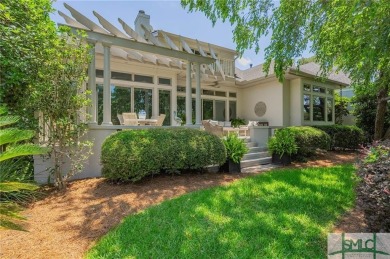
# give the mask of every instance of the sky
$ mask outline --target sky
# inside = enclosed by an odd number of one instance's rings
[[[134,28],[134,22],[139,10],[144,10],[150,17],[152,26],[154,30],[162,30],[173,33],[207,42],[236,50],[236,45],[233,41],[233,27],[228,23],[217,22],[214,27],[209,19],[208,20],[202,12],[194,12],[190,13],[180,6],[180,1],[170,0],[161,0],[157,1],[147,0],[142,1],[126,0],[117,1],[97,0],[69,0],[65,1],[57,1],[53,3],[53,7],[70,16],[70,12],[64,7],[63,3],[65,2],[99,25],[97,18],[93,15],[92,11],[96,11],[119,29],[122,28],[118,21],[118,17]],[[269,45],[270,38],[261,38],[261,44],[263,47],[257,55],[254,50],[247,50],[242,57],[238,57],[235,65],[241,69],[249,68],[250,64],[257,65],[264,62],[264,48]],[[56,12],[51,15],[52,20],[56,22],[65,24],[64,19]]]

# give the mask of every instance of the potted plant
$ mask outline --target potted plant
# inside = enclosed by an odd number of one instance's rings
[[[221,171],[230,172],[235,172],[240,173],[241,171],[240,162],[243,156],[248,152],[248,148],[244,141],[241,139],[235,134],[230,134],[222,139],[226,149],[227,153],[227,159],[225,163],[221,167]]]
[[[286,165],[291,164],[291,156],[297,153],[298,147],[295,141],[294,133],[289,130],[288,128],[276,130],[275,135],[269,139],[268,144],[268,148],[272,155],[272,162],[278,164]]]

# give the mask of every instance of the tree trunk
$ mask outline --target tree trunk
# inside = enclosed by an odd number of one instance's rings
[[[383,137],[384,133],[385,116],[387,107],[387,101],[389,94],[389,84],[385,83],[383,88],[379,90],[377,97],[377,108],[375,121],[375,125],[374,140],[379,140]]]

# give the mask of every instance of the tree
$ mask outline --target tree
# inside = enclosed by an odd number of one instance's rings
[[[282,0],[278,3],[272,0],[255,0],[241,1],[233,0],[221,1],[199,0],[182,0],[182,5],[192,11],[196,10],[201,11],[214,23],[219,19],[227,20],[235,27],[233,31],[233,38],[237,45],[237,51],[242,54],[244,50],[254,47],[257,52],[260,48],[260,37],[272,33],[271,42],[269,46],[265,48],[265,61],[264,70],[268,72],[272,61],[275,61],[274,66],[275,72],[280,81],[284,80],[284,71],[294,64],[293,60],[301,57],[303,51],[309,48],[316,55],[316,60],[321,66],[322,75],[326,76],[336,68],[345,72],[349,75],[354,84],[364,85],[371,91],[376,92],[377,103],[375,125],[375,140],[383,137],[385,114],[390,88],[390,29],[389,22],[390,4],[389,0],[332,0],[326,1],[304,0]]]
[[[54,162],[52,170],[55,184],[60,188],[64,188],[66,179],[82,169],[82,161],[86,159],[90,153],[90,143],[80,140],[86,129],[86,119],[85,108],[88,104],[88,93],[85,89],[85,83],[87,67],[89,60],[89,49],[83,38],[83,35],[74,35],[64,28],[57,28],[48,15],[53,11],[50,0],[5,0],[0,3],[1,55],[1,80],[0,101],[7,104],[11,111],[21,116],[24,121],[29,122],[28,126],[40,130],[41,135],[45,137],[46,143],[51,149],[51,156]],[[34,114],[40,112],[41,124],[39,128]],[[71,161],[71,166],[69,170],[64,171],[64,163]]]
[[[0,107],[0,133],[0,164],[2,165],[16,157],[32,155],[39,155],[48,153],[49,149],[28,143],[20,143],[29,140],[34,137],[35,132],[31,130],[22,130],[14,128],[8,128],[4,129],[4,127],[14,124],[20,119],[18,116],[8,116],[6,107]],[[21,197],[18,194],[24,191],[34,191],[38,188],[35,184],[18,182],[19,181],[7,181],[1,176],[0,187],[0,228],[4,228],[18,230],[25,230],[16,222],[25,218],[18,214],[20,210],[19,205],[12,200],[8,194],[12,194],[12,197]],[[0,174],[2,174],[7,170],[2,170]]]
[[[343,117],[349,115],[348,105],[350,101],[350,99],[349,98],[340,96],[340,94],[336,92],[334,95],[335,99],[335,123],[341,125],[342,125],[343,121]]]

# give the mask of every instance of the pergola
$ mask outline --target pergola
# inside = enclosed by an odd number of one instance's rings
[[[164,65],[169,67],[186,68],[186,126],[192,125],[192,100],[191,79],[192,71],[195,70],[196,90],[196,107],[195,118],[196,125],[201,125],[201,73],[206,76],[205,71],[207,68],[213,76],[215,72],[211,63],[216,63],[216,67],[224,80],[226,78],[220,63],[216,56],[215,52],[209,44],[209,50],[211,57],[207,56],[205,52],[198,42],[198,50],[199,54],[194,53],[187,43],[181,38],[180,41],[183,51],[162,31],[158,31],[164,36],[165,43],[160,41],[149,29],[144,26],[141,27],[145,32],[145,36],[139,34],[120,18],[117,19],[122,26],[123,31],[120,30],[95,11],[93,11],[94,16],[99,20],[100,26],[64,2],[64,6],[70,11],[71,17],[59,11],[59,13],[67,23],[58,25],[70,27],[72,32],[76,34],[80,30],[86,33],[88,42],[91,46],[91,60],[88,71],[88,85],[92,94],[91,124],[97,124],[97,111],[96,79],[95,54],[98,51],[96,43],[101,43],[103,47],[104,64],[103,83],[103,120],[102,125],[111,125],[111,103],[110,82],[111,78],[110,59],[111,55],[119,57],[126,60],[135,60],[141,62],[148,62],[158,65]]]

